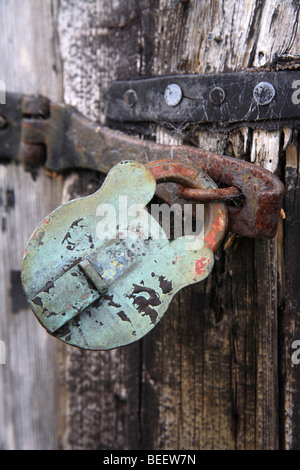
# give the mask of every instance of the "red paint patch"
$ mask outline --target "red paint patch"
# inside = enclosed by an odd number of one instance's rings
[[[197,260],[196,259],[195,266],[195,272],[196,276],[200,276],[204,273],[206,269],[206,265],[209,263],[210,259],[203,257]]]

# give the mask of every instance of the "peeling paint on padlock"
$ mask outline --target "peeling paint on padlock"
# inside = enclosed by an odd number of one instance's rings
[[[190,249],[191,237],[183,236],[169,242],[162,228],[144,207],[151,201],[156,189],[156,181],[150,169],[138,162],[124,161],[112,168],[103,185],[97,192],[90,196],[71,201],[52,212],[35,230],[28,243],[23,259],[22,280],[27,299],[36,317],[50,334],[70,345],[93,350],[108,350],[132,343],[151,331],[164,315],[174,295],[184,286],[200,281],[210,274],[214,262],[213,250],[226,231],[227,211],[222,203],[210,204],[208,226],[206,232],[207,239],[201,245],[201,249]],[[126,227],[129,236],[125,236],[121,222],[124,215],[119,210],[120,196],[127,198],[128,206],[138,203],[141,207],[138,219]],[[104,225],[99,223],[105,219],[99,207],[113,206],[116,216],[115,236],[110,237],[103,230]],[[215,184],[209,179],[205,179],[204,174],[193,169],[192,177],[198,179],[201,188]]]

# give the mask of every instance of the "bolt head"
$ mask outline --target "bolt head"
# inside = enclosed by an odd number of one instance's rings
[[[225,92],[222,88],[218,87],[216,87],[212,89],[209,94],[209,99],[212,104],[220,106],[223,102],[225,99]]]
[[[271,83],[267,82],[259,82],[255,87],[253,91],[253,96],[258,105],[266,105],[270,103],[272,103],[271,102],[275,96],[276,92],[274,87]]]
[[[182,92],[181,87],[177,84],[172,83],[174,84],[169,84],[166,88],[164,93],[164,97],[165,101],[168,106],[177,106],[180,102],[182,98]]]
[[[138,98],[137,99],[137,94],[134,89],[130,89],[126,91],[123,96],[123,100],[126,106],[130,108],[134,106],[137,102]]]

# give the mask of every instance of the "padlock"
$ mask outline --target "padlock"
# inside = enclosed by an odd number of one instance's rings
[[[204,235],[182,235],[170,241],[163,228],[146,208],[156,192],[156,183],[170,181],[203,189],[216,188],[216,184],[204,173],[187,164],[168,160],[145,165],[134,161],[123,161],[112,168],[100,189],[92,195],[71,201],[54,210],[36,229],[30,238],[23,257],[22,282],[27,299],[37,319],[50,334],[70,345],[92,350],[108,350],[129,344],[143,337],[161,320],[175,294],[183,287],[203,280],[212,270],[215,250],[225,234],[227,222],[227,210],[225,204],[218,202],[207,204],[204,215],[205,222]]]

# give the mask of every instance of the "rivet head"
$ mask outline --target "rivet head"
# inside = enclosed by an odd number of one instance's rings
[[[182,98],[182,91],[180,86],[176,84],[172,83],[174,84],[169,84],[166,88],[164,93],[164,97],[165,101],[168,106],[177,106],[180,102]]]
[[[123,96],[123,100],[126,106],[131,108],[132,107],[136,105],[138,98],[137,99],[137,94],[134,89],[130,89],[126,91]]]
[[[270,103],[272,103],[271,102],[275,96],[276,92],[274,87],[271,83],[267,82],[259,82],[255,87],[253,91],[253,96],[258,105],[266,105]]]
[[[225,99],[225,92],[222,88],[218,87],[216,87],[212,89],[209,94],[209,99],[212,104],[217,105],[221,105]]]

